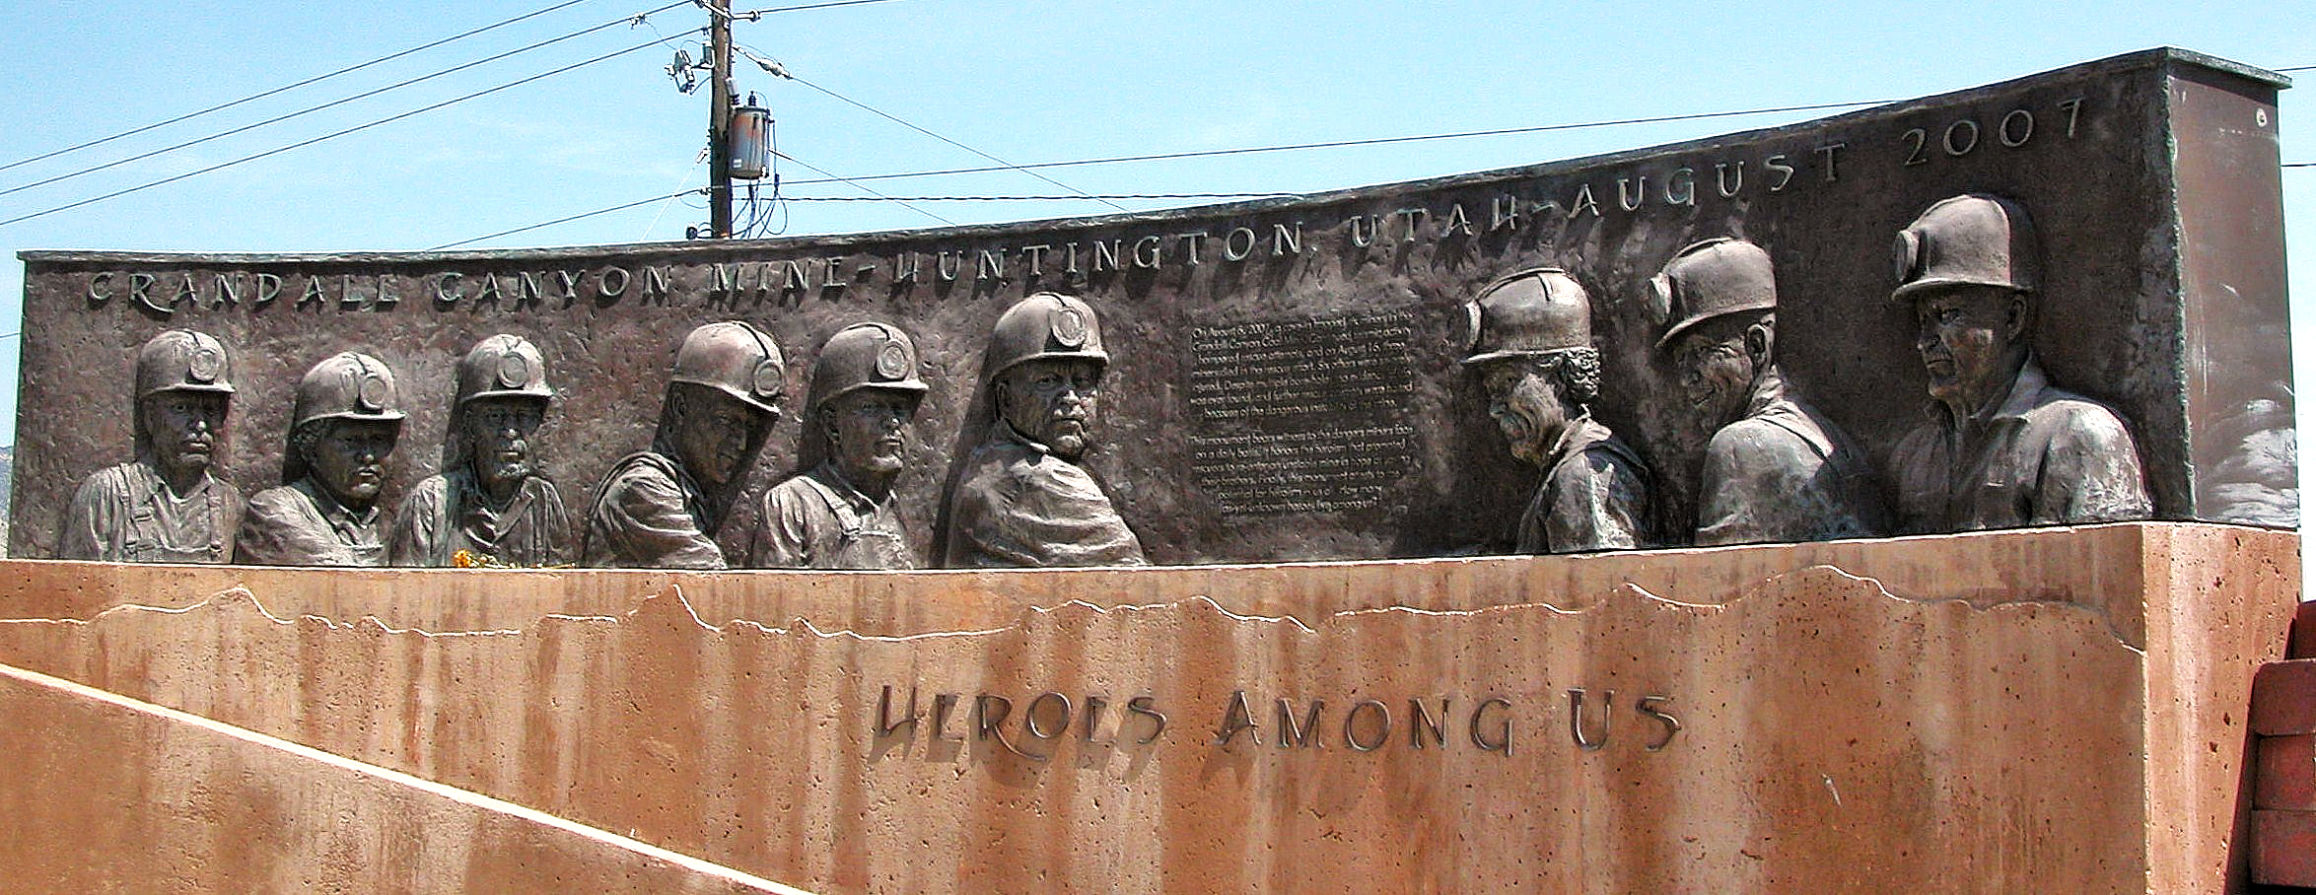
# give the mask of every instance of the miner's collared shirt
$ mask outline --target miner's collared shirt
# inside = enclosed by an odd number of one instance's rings
[[[236,563],[255,565],[302,566],[383,566],[385,558],[381,512],[375,504],[360,513],[344,506],[323,492],[309,477],[291,484],[262,491],[251,498],[236,540]]]
[[[1078,464],[1053,455],[1049,449],[1020,435],[1010,424],[1000,421],[969,459],[952,501],[944,567],[1037,567],[1143,565],[1146,561],[1138,537],[1128,528],[1092,475]]]
[[[591,567],[719,570],[726,568],[725,556],[709,534],[714,528],[703,492],[672,459],[650,451],[629,455],[614,466],[591,500],[583,549],[583,564]]]
[[[896,499],[889,491],[881,502],[854,488],[831,463],[824,462],[808,472],[791,477],[766,492],[755,537],[750,548],[750,566],[760,568],[903,570],[917,568],[909,549],[906,530],[896,510]]]
[[[1752,399],[1745,417],[1718,430],[1709,443],[1700,477],[1700,506],[1694,543],[1706,545],[1808,541],[1878,536],[1887,532],[1887,512],[1863,451],[1833,422],[1790,396],[1781,378],[1769,381]]]
[[[2102,404],[2050,386],[2036,359],[2030,354],[2002,402],[1973,419],[1956,421],[1942,403],[1928,409],[1931,421],[1903,438],[1893,456],[1901,517],[1906,533],[1923,533],[2147,519],[2152,512],[2134,442],[2119,415]]]
[[[101,470],[84,481],[73,498],[58,549],[58,558],[145,563],[225,563],[233,560],[236,529],[240,524],[244,503],[241,494],[227,483],[205,473],[185,495],[173,494],[151,463],[139,460]]]
[[[481,554],[508,565],[537,568],[562,565],[570,562],[570,522],[558,489],[548,480],[537,475],[525,477],[505,506],[493,506],[470,468],[461,468],[423,480],[407,497],[397,513],[389,545],[390,563],[399,566],[450,567],[458,550]]]
[[[1574,421],[1562,434],[1547,464],[1547,474],[1518,524],[1517,549],[1524,553],[1567,553],[1638,548],[1651,542],[1646,528],[1649,488],[1645,467],[1636,455],[1607,429],[1587,416]]]

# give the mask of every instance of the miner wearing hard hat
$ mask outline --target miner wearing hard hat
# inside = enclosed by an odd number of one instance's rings
[[[1777,294],[1771,257],[1761,247],[1742,239],[1718,238],[1698,242],[1681,249],[1650,282],[1657,305],[1677,315],[1656,346],[1671,357],[1684,405],[1696,416],[1691,431],[1704,438],[1694,542],[1701,545],[1804,541],[1876,536],[1887,533],[1887,511],[1864,451],[1833,421],[1799,399],[1780,369],[1776,325]]]
[[[1591,415],[1591,404],[1599,397],[1600,355],[1592,340],[1590,300],[1582,286],[1563,269],[1539,266],[1497,278],[1466,305],[1469,324],[1465,368],[1478,376],[1488,399],[1488,413],[1506,439],[1512,457],[1543,470],[1543,478],[1519,520],[1515,538],[1516,549],[1524,553],[1571,553],[1634,548],[1649,545],[1649,474],[1641,458]]]
[[[1893,455],[1901,524],[1907,532],[1939,532],[2145,519],[2152,512],[2133,438],[2115,410],[2051,385],[2032,348],[2042,261],[2037,233],[2025,210],[2009,198],[1974,194],[1947,198],[1930,206],[1899,234],[1896,250],[1898,284],[1891,299],[1913,310],[1917,347],[1929,377],[1929,420],[1902,439]]]
[[[282,485],[251,497],[237,540],[236,561],[244,564],[294,566],[380,566],[385,564],[384,521],[377,500],[386,480],[385,462],[395,448],[404,418],[393,372],[376,357],[347,351],[327,358],[309,370],[297,386],[283,464]]]
[[[233,559],[236,532],[245,506],[240,492],[213,473],[234,388],[227,354],[220,340],[206,334],[174,329],[151,338],[136,356],[132,421],[133,460],[98,471],[81,484],[70,505],[58,548],[58,558],[147,563],[227,563]]]
[[[462,552],[467,564],[537,568],[569,564],[572,544],[568,512],[556,486],[539,472],[533,439],[555,394],[548,384],[542,352],[531,342],[515,335],[497,334],[478,342],[456,365],[456,390],[446,434],[442,472],[421,481],[398,508],[388,550],[392,565],[440,567],[459,565]]]
[[[581,553],[584,565],[603,567],[724,569],[728,561],[714,538],[735,495],[780,415],[785,373],[783,356],[772,338],[746,322],[729,321],[704,325],[691,331],[679,347],[651,449],[621,458],[592,493]]]
[[[809,470],[789,478],[765,492],[748,564],[762,568],[903,570],[917,568],[896,503],[893,482],[906,467],[914,416],[927,387],[918,374],[917,351],[909,335],[885,323],[867,322],[847,326],[826,340],[815,360],[804,421],[806,438],[818,440],[822,460]]]
[[[1139,539],[1125,523],[1094,476],[1080,464],[1091,443],[1097,400],[1109,359],[1095,311],[1079,297],[1041,291],[1011,306],[998,318],[985,351],[982,374],[994,414],[986,439],[968,458],[949,503],[943,566],[948,567],[1036,567],[1138,565],[1146,563]]]

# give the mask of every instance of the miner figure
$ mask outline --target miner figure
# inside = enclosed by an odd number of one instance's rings
[[[1916,343],[1929,377],[1929,420],[1902,439],[1893,456],[1902,525],[1907,532],[1939,532],[2132,520],[2150,517],[2151,508],[2133,438],[2115,410],[2051,385],[2033,350],[2041,262],[2038,236],[2024,209],[2007,199],[1973,193],[1935,202],[1900,233],[1896,248],[1898,282],[1892,301],[1910,305],[1916,322]]]
[[[765,493],[748,565],[767,568],[830,569],[916,569],[892,486],[905,467],[915,412],[928,387],[918,376],[917,352],[911,339],[899,329],[880,323],[859,323],[842,329],[827,340],[815,360],[807,406],[806,437],[821,439],[823,460],[808,471],[786,479]]]
[[[781,413],[785,360],[773,339],[745,322],[729,321],[694,328],[679,347],[651,449],[619,459],[591,496],[581,561],[587,566],[690,569],[724,569],[728,561],[714,538],[733,499]]]
[[[1144,565],[1142,545],[1082,461],[1091,444],[1097,401],[1109,358],[1094,310],[1080,298],[1042,291],[1014,304],[999,317],[985,352],[983,375],[994,416],[986,437],[968,459],[950,499],[944,567],[1031,567]]]
[[[1780,369],[1776,322],[1777,294],[1770,255],[1752,242],[1721,237],[1682,248],[1651,282],[1659,304],[1680,314],[1656,344],[1659,351],[1670,354],[1685,406],[1696,415],[1692,432],[1710,433],[1702,458],[1695,543],[1702,545],[1805,541],[1877,536],[1887,532],[1887,511],[1865,453],[1839,426],[1796,396]]]
[[[541,352],[531,341],[502,333],[482,340],[457,365],[456,393],[446,435],[443,471],[422,481],[405,499],[396,516],[388,554],[394,566],[455,566],[462,551],[473,564],[536,568],[570,563],[571,535],[567,510],[556,486],[538,471],[532,440],[552,399]]]
[[[323,360],[306,373],[297,387],[283,464],[282,485],[252,496],[237,539],[236,561],[244,564],[294,566],[381,566],[385,564],[384,523],[377,500],[386,480],[385,463],[397,444],[403,418],[393,372],[375,357],[348,351]]]
[[[224,345],[208,334],[175,330],[156,335],[138,351],[134,379],[133,460],[95,473],[82,483],[71,502],[58,549],[58,558],[143,563],[225,563],[233,560],[236,533],[244,508],[241,492],[212,473],[234,389]]]
[[[1517,524],[1515,549],[1524,553],[1566,553],[1629,549],[1649,545],[1649,475],[1642,459],[1590,414],[1600,388],[1600,355],[1592,341],[1589,297],[1579,283],[1560,268],[1539,267],[1500,277],[1465,306],[1471,323],[1464,367],[1479,377],[1488,399],[1488,412],[1507,441],[1512,457],[1542,469],[1543,478]]]

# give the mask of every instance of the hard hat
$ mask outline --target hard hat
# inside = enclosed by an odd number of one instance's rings
[[[1898,235],[1894,253],[1899,284],[1892,295],[1892,300],[1910,300],[1927,291],[1953,286],[1974,285],[1999,287],[2024,292],[2036,292],[2040,281],[2040,244],[2033,225],[2023,208],[2008,199],[1980,194],[1949,197],[1930,206]]]
[[[1655,344],[1663,350],[1688,329],[1707,320],[1734,313],[1775,309],[1778,301],[1771,258],[1761,247],[1745,240],[1724,237],[1695,242],[1679,251],[1650,282],[1658,305],[1680,316]]]
[[[728,321],[699,326],[688,335],[677,352],[671,381],[710,388],[730,396],[755,409],[776,415],[781,413],[777,405],[784,385],[784,360],[774,340],[746,322]]]
[[[1589,298],[1581,285],[1561,268],[1539,267],[1511,273],[1494,281],[1465,306],[1470,324],[1465,365],[1475,365],[1509,357],[1532,356],[1568,349],[1592,347]]]
[[[327,419],[369,420],[399,422],[406,416],[399,408],[399,397],[392,371],[376,358],[353,352],[344,352],[323,360],[305,374],[296,389],[292,429],[314,420]]]
[[[899,329],[881,323],[865,322],[846,327],[827,339],[816,358],[810,387],[809,408],[815,411],[828,402],[851,391],[873,388],[922,395],[929,387],[917,376],[918,354],[910,337]]]
[[[983,380],[991,383],[1006,370],[1028,361],[1049,358],[1090,360],[1105,368],[1109,357],[1104,350],[1098,319],[1093,309],[1080,298],[1042,291],[1029,296],[1007,309],[997,320],[984,357]]]
[[[457,365],[456,406],[463,406],[472,400],[491,398],[521,398],[545,401],[553,398],[553,390],[547,385],[542,354],[532,342],[514,335],[499,334],[490,336],[475,345]]]
[[[230,395],[236,392],[230,381],[230,363],[220,340],[206,334],[183,330],[170,330],[153,337],[139,350],[136,366],[136,394],[140,398],[162,391],[198,392]]]

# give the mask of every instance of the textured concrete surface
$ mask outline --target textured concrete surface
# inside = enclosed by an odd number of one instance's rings
[[[0,889],[15,892],[492,892],[807,893],[507,803],[21,669],[0,665],[0,751],[10,768],[0,789]]]
[[[2283,655],[2299,574],[2295,535],[2225,526],[2145,524],[1887,541],[1686,551],[1639,557],[1505,559],[1122,571],[885,575],[249,571],[236,587],[212,573],[24,561],[1,568],[0,659],[509,801],[747,872],[822,891],[1257,890],[1831,891],[2221,891],[2248,881],[2247,704],[2254,668]]]

